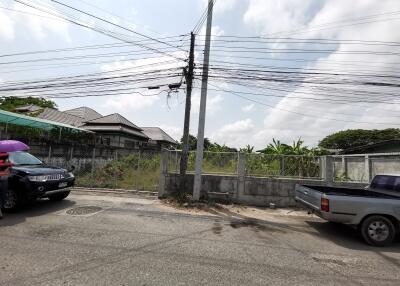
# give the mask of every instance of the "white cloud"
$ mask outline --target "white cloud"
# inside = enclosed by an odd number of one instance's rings
[[[15,38],[15,34],[14,23],[13,19],[4,12],[0,11],[0,38],[6,40],[6,41],[10,41],[14,39]]]
[[[242,107],[242,111],[246,113],[247,113],[253,110],[254,108],[254,104],[248,104],[250,105],[246,105]]]
[[[132,7],[131,9],[131,13],[133,16],[137,16],[138,14],[138,10],[136,8]]]
[[[245,24],[249,25],[259,33],[265,34],[266,33],[277,32],[294,29],[306,23],[306,13],[313,1],[302,1],[282,0],[278,1],[270,0],[249,0],[249,4],[248,9],[244,15],[244,20]]]
[[[250,0],[248,9],[244,17],[244,22],[251,28],[262,34],[272,34],[278,31],[296,30],[305,26],[309,28],[298,34],[291,35],[292,37],[311,38],[352,39],[399,42],[400,34],[392,32],[400,29],[400,21],[384,21],[345,26],[339,21],[357,18],[368,15],[400,10],[400,1],[359,0],[350,2],[343,0],[327,0],[314,12],[309,12],[315,2],[311,1],[294,1]],[[400,122],[399,117],[393,118],[400,109],[399,105],[381,104],[362,106],[366,104],[355,100],[354,104],[340,105],[329,102],[313,101],[300,99],[306,97],[321,98],[321,93],[326,93],[329,98],[337,100],[344,96],[343,89],[352,87],[340,85],[338,91],[316,89],[306,85],[300,85],[279,102],[274,109],[265,108],[267,113],[265,117],[263,126],[249,138],[256,146],[262,147],[274,137],[289,143],[301,137],[308,144],[314,145],[325,136],[336,131],[352,128],[365,128],[369,129],[378,128],[397,127]],[[344,42],[333,47],[335,52],[310,62],[309,67],[329,72],[352,73],[380,73],[393,66],[389,66],[395,57],[359,54],[346,54],[342,52],[353,50],[372,50],[380,52],[384,51],[388,52],[393,51],[393,47],[381,46],[357,46]],[[393,89],[357,86],[352,92],[364,92],[359,98],[366,98],[366,92],[398,92]],[[326,27],[310,29],[319,25],[336,21],[336,27],[328,29]],[[367,66],[361,67],[356,64],[336,65],[344,61],[354,61]],[[304,115],[287,112],[283,110],[288,110],[313,116],[309,117]],[[371,122],[370,124],[350,122],[350,121]],[[378,93],[374,99],[382,99]],[[389,122],[385,125],[377,124],[381,122]],[[266,97],[258,100],[266,102]],[[336,120],[326,120],[331,117]]]
[[[117,96],[107,99],[102,108],[110,109],[111,113],[117,112],[121,112],[125,113],[131,111],[136,111],[151,106],[159,100],[160,96],[156,95],[152,96],[148,95],[144,96],[140,94],[131,93],[133,94],[126,94]]]
[[[229,146],[240,147],[244,146],[249,143],[249,137],[251,137],[255,130],[255,127],[252,119],[248,118],[246,119],[237,121],[223,126],[211,134],[211,139],[221,144],[225,144]]]
[[[173,138],[178,141],[180,141],[181,138],[183,133],[183,129],[182,127],[167,125],[163,124],[158,126],[162,129]]]
[[[38,40],[42,40],[50,34],[54,34],[63,38],[67,41],[71,41],[69,34],[69,24],[64,21],[57,20],[55,16],[52,16],[46,13],[15,2],[11,8],[17,11],[13,12],[9,12],[6,14],[0,11],[0,37],[5,40],[10,41],[15,39],[16,31],[26,31],[24,32],[19,32],[18,35],[24,35],[29,34],[31,35]],[[26,13],[15,12],[20,11],[24,12]],[[25,32],[29,30],[29,33]]]
[[[222,107],[221,104],[224,98],[223,96],[219,94],[215,95],[208,94],[207,98],[206,107],[206,114],[209,115],[213,115],[218,111],[220,111]],[[200,92],[195,92],[192,97],[192,104],[191,109],[194,114],[198,114],[199,113],[200,103]]]

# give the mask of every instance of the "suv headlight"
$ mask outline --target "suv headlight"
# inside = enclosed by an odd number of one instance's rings
[[[41,175],[37,176],[28,176],[28,179],[33,182],[43,182],[47,181],[48,177],[47,175]]]

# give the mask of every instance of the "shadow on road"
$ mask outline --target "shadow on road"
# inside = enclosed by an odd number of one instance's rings
[[[307,221],[306,222],[308,225],[317,231],[318,235],[334,243],[343,247],[355,250],[363,250],[374,251],[380,254],[383,252],[398,252],[400,249],[400,240],[398,235],[392,246],[388,247],[374,247],[366,244],[357,230],[349,226],[342,224],[329,222]]]
[[[26,206],[18,212],[10,213],[4,213],[4,216],[2,220],[0,220],[0,226],[9,226],[16,225],[25,221],[26,221],[26,218],[40,216],[70,208],[75,205],[74,201],[66,199],[62,201],[57,202],[51,201],[47,199],[40,199]]]

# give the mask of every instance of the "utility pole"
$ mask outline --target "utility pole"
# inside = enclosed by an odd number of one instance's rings
[[[185,74],[186,82],[186,94],[185,115],[184,120],[183,141],[183,145],[180,164],[180,175],[182,176],[180,190],[184,191],[183,189],[185,185],[185,177],[187,169],[187,165],[189,148],[189,132],[190,122],[191,100],[192,86],[194,74],[194,58],[195,38],[195,34],[191,31],[190,52],[189,57],[188,68]]]
[[[212,19],[213,7],[213,0],[209,0],[208,4],[207,21],[205,43],[202,75],[201,96],[200,102],[199,121],[198,128],[197,145],[194,182],[193,191],[193,200],[195,201],[199,200],[200,196],[202,173],[203,154],[204,148],[204,140],[205,120],[206,110],[207,88],[208,83],[209,61],[211,38]]]

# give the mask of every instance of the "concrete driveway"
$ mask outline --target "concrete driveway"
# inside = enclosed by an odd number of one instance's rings
[[[157,200],[99,195],[74,194],[58,204],[43,200],[17,214],[7,214],[0,224],[0,285],[216,285],[400,285],[400,242],[389,248],[375,248],[365,245],[353,230],[343,226],[327,223],[312,217],[268,213],[263,220],[250,220],[236,213],[223,212],[216,216],[203,216],[179,213],[161,206]]]

